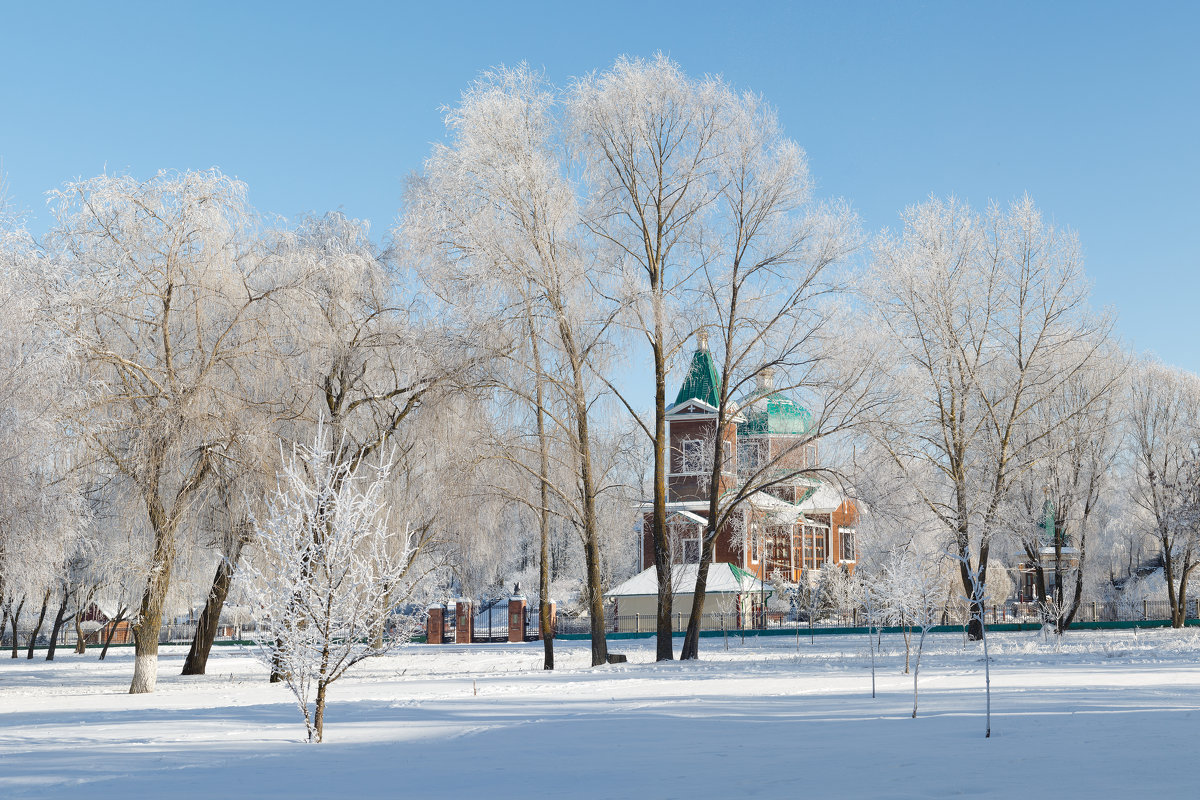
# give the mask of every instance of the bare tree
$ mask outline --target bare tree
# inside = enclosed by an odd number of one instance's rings
[[[256,635],[264,661],[281,672],[303,713],[310,743],[322,741],[328,687],[361,660],[381,655],[410,638],[416,626],[393,613],[393,602],[404,594],[398,589],[417,552],[417,542],[408,526],[400,528],[389,518],[383,499],[391,465],[381,461],[372,468],[369,481],[356,476],[350,460],[339,460],[337,454],[354,452],[332,439],[330,430],[321,426],[310,446],[295,446],[263,518],[255,520],[257,557],[246,563],[241,581],[263,623]],[[382,628],[387,634],[379,640],[374,633]]]
[[[228,445],[227,419],[237,415],[239,374],[253,354],[257,335],[251,311],[272,294],[272,286],[262,273],[244,185],[215,171],[158,174],[147,181],[111,175],[70,183],[55,193],[58,220],[50,236],[68,278],[62,287],[92,388],[80,409],[79,420],[95,456],[133,486],[144,509],[152,535],[145,585],[134,626],[136,659],[130,693],[152,692],[156,684],[158,637],[177,552],[177,531],[210,474],[213,454]]]
[[[897,618],[903,620],[902,624],[919,631],[912,667],[914,695],[913,719],[918,715],[918,679],[924,643],[929,630],[937,624],[942,604],[942,587],[940,561],[945,558],[942,553],[928,551],[918,546],[905,548],[894,552],[882,571],[883,577],[880,587]]]
[[[1183,627],[1186,619],[1188,580],[1200,561],[1200,529],[1193,512],[1197,474],[1195,465],[1200,444],[1200,377],[1146,358],[1134,370],[1128,405],[1129,448],[1134,467],[1133,497],[1136,504],[1147,513],[1159,546],[1174,627]]]
[[[649,61],[622,57],[608,70],[577,80],[567,101],[592,202],[587,215],[589,230],[601,245],[603,258],[613,265],[619,288],[619,303],[629,311],[623,318],[636,343],[650,349],[655,390],[653,419],[644,420],[628,397],[621,399],[653,446],[653,510],[651,527],[658,587],[656,659],[673,659],[671,570],[666,514],[666,470],[668,457],[666,384],[671,363],[690,333],[684,316],[675,312],[697,273],[705,217],[717,197],[714,188],[725,109],[731,93],[719,79],[689,79],[675,63],[660,54]]]
[[[902,470],[929,481],[915,486],[929,510],[939,518],[957,557],[964,596],[972,599],[970,636],[981,638],[979,599],[972,576],[984,583],[1001,510],[1017,477],[1034,463],[1034,448],[1054,429],[1035,431],[1034,409],[1099,357],[1111,324],[1089,310],[1077,238],[1046,224],[1028,196],[1004,210],[993,205],[982,218],[957,201],[932,200],[905,211],[903,233],[882,238],[875,250],[875,267],[865,286],[875,323],[890,336],[895,366],[888,374],[902,403],[880,417],[875,436]]]
[[[1044,619],[1061,635],[1075,619],[1084,591],[1084,578],[1088,563],[1088,535],[1095,526],[1104,494],[1113,492],[1113,469],[1121,442],[1121,427],[1117,419],[1122,407],[1122,389],[1127,365],[1123,355],[1111,348],[1048,395],[1031,412],[1032,424],[1021,434],[1038,439],[1030,449],[1032,465],[1015,480],[1009,518],[1019,526],[1013,532],[1035,572],[1035,584]],[[1055,575],[1053,597],[1049,597],[1045,575],[1048,569]]]
[[[869,396],[874,363],[866,349],[847,359],[845,312],[836,301],[845,289],[834,268],[854,251],[860,241],[856,217],[844,203],[818,204],[812,200],[812,186],[803,150],[781,133],[774,111],[752,96],[727,96],[714,174],[718,195],[705,246],[697,309],[711,321],[703,338],[714,343],[719,364],[712,442],[704,451],[713,456],[697,470],[707,472],[708,512],[690,617],[681,658],[696,658],[708,571],[718,534],[745,513],[749,501],[758,493],[823,471],[803,457],[818,440],[852,428]],[[736,453],[726,456],[721,445],[731,439],[736,425],[756,402],[760,410],[790,393],[802,393],[816,411],[784,446],[780,436],[750,464],[740,464]]]
[[[500,388],[532,409],[536,457],[528,460],[513,452],[513,463],[538,485],[534,510],[538,513],[543,567],[539,579],[543,621],[548,621],[550,513],[558,507],[579,529],[585,551],[587,604],[592,628],[592,662],[607,662],[597,498],[604,488],[593,454],[594,406],[603,387],[596,378],[612,314],[605,316],[594,301],[590,274],[593,255],[583,234],[576,187],[568,180],[568,154],[553,91],[538,74],[524,66],[488,72],[465,93],[461,104],[446,115],[452,141],[435,149],[422,178],[412,185],[405,232],[445,267],[440,278],[435,264],[430,278],[440,296],[456,295],[453,305],[461,315],[477,314],[481,297],[495,320],[508,323],[503,341],[514,343],[502,355],[520,361],[520,368]],[[561,449],[570,483],[552,480],[552,461]],[[549,630],[545,631],[547,667],[553,663]]]

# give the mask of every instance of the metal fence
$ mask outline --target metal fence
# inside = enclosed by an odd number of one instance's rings
[[[159,629],[158,644],[191,644],[198,624],[194,623],[168,624]],[[220,625],[213,641],[238,641],[254,629],[253,625],[240,626]],[[57,637],[57,647],[75,647],[78,638],[73,624],[62,625]],[[85,633],[84,640],[88,646],[103,646],[109,629],[103,628],[98,630]],[[44,624],[38,632],[34,645],[38,648],[49,647],[52,624]],[[34,632],[32,628],[18,627],[17,636],[18,648],[27,648]],[[12,630],[9,626],[0,635],[0,650],[11,650],[13,637]],[[119,630],[112,640],[113,645],[132,644],[131,634]]]
[[[473,613],[471,643],[497,643],[509,641],[510,634],[509,623],[509,608],[507,603],[500,603],[489,609]],[[525,641],[540,640],[540,615],[538,609],[526,606],[523,617],[523,637]],[[451,605],[447,610],[443,618],[443,643],[454,643],[457,638],[458,627],[456,615]]]
[[[727,613],[701,614],[700,630],[719,631],[856,627],[867,624],[867,616],[861,608],[844,612],[822,612],[809,619],[806,612],[794,613],[768,611],[765,615],[760,611],[747,614]],[[1167,600],[1145,600],[1133,602],[1106,602],[1085,600],[1081,602],[1073,622],[1130,622],[1171,620],[1171,606]],[[1038,622],[1041,618],[1036,604],[1008,604],[987,606],[983,611],[986,624],[1016,622]],[[604,619],[608,633],[654,633],[657,629],[657,618],[654,614],[609,615]],[[558,617],[556,633],[577,635],[590,633],[590,620],[586,617]],[[943,609],[938,616],[938,623],[946,625],[966,625],[968,612],[964,606],[951,606]],[[675,613],[672,617],[672,632],[685,632],[690,618],[687,614]],[[1200,618],[1200,600],[1188,600],[1188,619]]]

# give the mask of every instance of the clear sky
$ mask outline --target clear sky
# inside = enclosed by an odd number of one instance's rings
[[[668,53],[691,73],[720,73],[739,88],[756,90],[778,107],[785,130],[807,149],[820,194],[850,199],[870,229],[896,225],[899,210],[932,194],[955,194],[978,207],[1030,192],[1048,216],[1080,233],[1098,304],[1115,308],[1124,339],[1181,366],[1200,372],[1200,259],[1197,248],[1200,207],[1200,2],[888,3],[436,3],[37,3],[0,0],[0,169],[8,174],[11,198],[32,212],[35,231],[45,227],[44,192],[70,178],[110,171],[145,176],[160,168],[219,168],[246,181],[258,208],[287,216],[336,209],[370,220],[380,235],[394,222],[404,181],[442,135],[439,106],[454,103],[465,84],[489,65],[527,61],[558,81],[609,65],[618,54]]]

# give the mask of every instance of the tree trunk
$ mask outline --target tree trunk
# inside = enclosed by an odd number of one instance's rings
[[[75,614],[73,619],[76,635],[75,654],[86,654],[86,639],[82,629],[82,618],[84,614],[83,609],[79,609]]]
[[[666,461],[668,454],[665,419],[665,364],[660,348],[656,348],[655,354],[656,368],[656,396],[654,458],[654,486],[652,532],[657,584],[656,661],[673,660],[672,619],[673,591],[669,548],[666,523]]]
[[[714,434],[713,461],[710,475],[708,521],[701,550],[689,619],[681,654],[681,660],[698,660],[698,643],[707,586],[707,579],[718,533],[719,515],[719,499],[722,487],[723,459],[723,450],[725,430],[725,405],[722,399],[718,413],[718,419]],[[729,366],[727,360],[721,386],[722,398],[726,395]],[[766,570],[764,561],[764,579],[766,578]],[[764,621],[766,610],[764,605]]]
[[[916,719],[918,708],[918,686],[919,666],[923,649],[923,646],[926,630],[923,626],[919,640],[913,667],[914,695],[914,705],[912,714],[912,718]]]
[[[218,629],[220,615],[229,592],[242,547],[240,537],[227,558],[222,558],[217,566],[213,582],[204,608],[198,621],[191,645],[181,673],[183,675],[205,675],[206,664]]]
[[[48,661],[54,660],[58,637],[67,616],[67,609],[70,598],[70,594],[64,586],[63,597],[53,623],[46,659]]]
[[[975,583],[971,575],[969,560],[969,552],[960,562],[960,572],[967,597],[972,598],[969,602],[967,632],[969,641],[980,641],[983,636],[982,623],[984,611],[984,603],[983,599],[985,595],[987,551],[986,546],[981,546],[980,559],[980,564],[978,572],[979,590],[976,591]]]
[[[275,639],[275,647],[269,679],[269,683],[278,683],[283,681],[285,677],[283,666],[282,656],[283,644],[281,639]]]
[[[533,357],[536,371],[536,421],[539,449],[539,523],[540,545],[539,582],[539,632],[543,641],[544,655],[543,670],[554,670],[554,653],[553,634],[549,619],[550,582],[549,543],[550,538],[549,479],[549,444],[545,428],[544,386],[537,333],[532,312],[528,314]]]
[[[44,594],[40,611],[35,625],[29,636],[27,654],[27,659],[32,660],[34,656],[34,650],[37,638],[44,620],[48,605],[49,599],[51,594],[51,590],[47,589]]]
[[[598,521],[596,515],[594,478],[592,471],[586,400],[582,395],[581,387],[576,383],[576,408],[579,443],[580,472],[584,519],[584,534],[587,587],[591,628],[591,645],[592,665],[596,666],[607,663],[608,657],[604,613],[601,566],[599,547]],[[581,366],[577,371],[577,381],[582,379]]]
[[[556,311],[559,336],[571,368],[571,397],[576,427],[576,448],[579,459],[579,472],[588,602],[590,621],[592,666],[602,665],[608,662],[598,525],[596,510],[596,490],[590,446],[589,405],[587,396],[584,359],[569,323],[559,295],[554,291],[548,298]],[[541,387],[539,379],[539,413],[542,407]]]
[[[147,499],[149,517],[154,533],[154,548],[150,563],[151,571],[140,605],[137,621],[132,627],[135,651],[135,664],[129,692],[133,694],[153,692],[156,686],[157,674],[158,637],[161,629],[166,597],[169,587],[176,549],[175,528],[177,521],[169,519],[165,510],[155,496]]]
[[[693,660],[698,659],[698,652],[699,632],[701,625],[708,574],[715,547],[715,535],[707,535],[703,544],[700,560],[697,569],[697,576],[693,596],[692,606],[680,658],[682,660]]]
[[[323,723],[326,701],[326,694],[327,686],[326,681],[322,680],[318,682],[315,705],[315,710],[312,729],[310,733],[310,742],[319,743],[323,742]]]
[[[78,604],[76,612],[73,616],[73,621],[76,634],[75,651],[76,654],[85,654],[87,645],[85,636],[82,629],[83,616],[91,605],[96,590],[96,586],[93,585],[89,590],[84,600]]]
[[[126,619],[127,611],[127,607],[122,607],[118,612],[117,616],[109,621],[108,630],[102,650],[98,660],[104,660],[117,628],[119,624]]]
[[[1172,628],[1184,628],[1186,623],[1187,585],[1187,575],[1190,570],[1185,569],[1184,576],[1177,594],[1176,601],[1171,610],[1172,616]]]
[[[18,628],[19,618],[25,602],[25,597],[23,596],[15,611],[11,612],[10,619],[12,629],[11,658],[18,659]]]

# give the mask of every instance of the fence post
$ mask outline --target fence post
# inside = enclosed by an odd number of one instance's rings
[[[508,641],[512,643],[525,642],[525,620],[526,598],[521,595],[514,595],[509,597],[508,608],[509,625],[508,630]]]
[[[640,634],[640,613],[635,613],[635,632]]]
[[[433,604],[428,607],[427,636],[427,643],[432,644],[443,644],[444,629],[443,618],[446,610],[444,605],[440,604]]]
[[[473,605],[468,598],[456,598],[455,606],[456,614],[456,629],[455,642],[461,644],[471,644],[473,640],[473,632],[474,610]]]
[[[1148,619],[1148,600],[1144,599],[1143,602],[1143,620]]]

